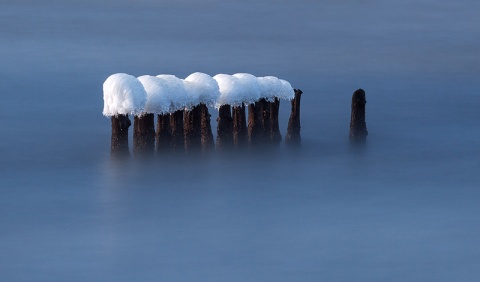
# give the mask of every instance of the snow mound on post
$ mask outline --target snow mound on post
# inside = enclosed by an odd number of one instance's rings
[[[281,79],[279,79],[282,85],[282,91],[276,96],[279,98],[287,100],[291,100],[294,99],[295,95],[295,92],[293,88],[289,82],[285,80]]]
[[[196,88],[199,101],[199,103],[203,103],[209,106],[215,106],[216,103],[220,96],[220,91],[219,86],[216,80],[212,77],[204,73],[199,72],[195,72],[188,76],[185,80],[187,82],[187,86],[190,82],[192,86]]]
[[[162,79],[158,77],[147,75],[138,77],[138,80],[142,83],[147,94],[147,99],[144,111],[146,113],[163,114],[170,113],[170,110],[172,102],[171,93],[169,93],[168,83],[167,80]]]
[[[107,78],[103,85],[103,94],[104,104],[103,115],[109,117],[122,114],[141,115],[145,106],[147,98],[147,94],[141,82],[133,76],[123,73],[118,73],[112,75]]]
[[[219,87],[220,92],[220,96],[216,103],[215,107],[218,109],[223,105],[240,106],[243,102],[243,98],[245,90],[239,79],[237,77],[225,74],[218,74],[213,77],[217,82]]]
[[[286,81],[273,76],[267,76],[265,77],[259,77],[258,79],[261,86],[261,97],[267,99],[268,101],[272,101],[276,98],[287,99],[285,100],[290,100],[294,98],[294,91],[290,84]]]
[[[184,80],[183,81],[186,95],[185,98],[184,103],[184,107],[188,110],[192,109],[196,105],[200,104],[200,96],[201,92],[200,90],[195,83]]]
[[[178,110],[183,110],[186,106],[189,100],[186,89],[185,88],[184,81],[173,75],[167,75],[163,74],[156,77],[165,80],[165,90],[167,94],[170,99],[171,104],[170,105],[170,112],[172,113]]]
[[[243,103],[253,103],[261,98],[261,91],[262,89],[260,84],[258,78],[251,74],[245,73],[238,73],[233,75],[234,77],[238,78],[240,82],[243,87],[243,96],[241,99]]]

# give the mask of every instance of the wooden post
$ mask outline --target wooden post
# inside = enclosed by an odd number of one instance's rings
[[[219,109],[219,116],[217,119],[218,124],[217,127],[217,138],[216,147],[218,151],[222,151],[232,149],[234,145],[234,141],[233,128],[234,124],[231,112],[231,105],[222,105]]]
[[[199,106],[201,113],[201,141],[202,151],[205,152],[215,149],[215,144],[211,127],[211,116],[209,113],[208,108],[205,103],[204,105],[202,102]]]
[[[202,141],[201,126],[202,128],[201,119],[201,109],[199,105],[198,105],[189,110],[184,110],[184,125],[185,145],[185,149],[187,153],[196,151],[200,151],[202,145]]]
[[[180,151],[184,152],[185,145],[184,130],[184,111],[182,110],[178,110],[171,114],[170,115],[170,127],[172,138],[172,147],[173,151],[180,152]]]
[[[169,114],[161,114],[157,115],[156,138],[156,147],[157,153],[161,153],[170,151],[173,145],[171,125],[170,119],[171,115]]]
[[[256,145],[265,144],[266,140],[264,124],[264,107],[266,102],[265,99],[261,99],[253,104],[253,103],[248,106],[248,139],[250,145]]]
[[[273,144],[278,144],[281,142],[282,138],[279,127],[279,114],[280,100],[276,97],[274,101],[269,103],[270,125],[270,130],[269,134],[270,142]]]
[[[235,149],[239,149],[246,148],[248,143],[248,133],[246,119],[246,112],[245,105],[243,104],[240,106],[234,106],[232,110],[233,122],[233,140]]]
[[[286,144],[291,145],[298,145],[301,143],[300,128],[301,130],[300,119],[300,102],[302,91],[298,89],[295,89],[295,96],[291,103],[291,113],[288,124],[287,133],[285,140]]]
[[[358,89],[353,93],[352,98],[351,111],[350,134],[349,132],[350,141],[357,142],[361,143],[366,141],[366,138],[368,134],[365,118],[365,106],[366,102],[365,91],[362,89]]]
[[[262,136],[263,134],[264,143],[271,143],[271,137],[270,139],[271,129],[271,124],[270,107],[270,103],[265,99],[263,98],[259,100],[259,103],[261,103],[262,111],[262,127],[263,131]]]
[[[131,122],[127,115],[119,115],[111,117],[112,130],[111,143],[111,158],[114,159],[130,158],[130,155],[128,141],[128,129],[131,124]]]
[[[154,118],[154,114],[144,114],[143,116],[134,116],[134,136],[133,141],[134,145],[133,148],[133,152],[134,156],[139,157],[153,156],[155,151],[155,139]]]

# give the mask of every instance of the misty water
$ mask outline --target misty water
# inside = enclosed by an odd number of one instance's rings
[[[14,1],[0,0],[0,281],[479,281],[480,277],[480,161],[480,79],[480,26],[478,22],[479,1],[412,1],[286,1],[152,0]],[[273,75],[287,80],[304,92],[301,105],[302,145],[297,150],[283,146],[245,153],[208,155],[197,158],[186,156],[160,157],[152,162],[115,163],[109,160],[111,121],[103,116],[102,82],[112,73],[123,72],[135,75],[173,74],[183,78],[196,71],[210,74],[247,72],[258,76]],[[366,146],[354,148],[348,142],[351,94],[360,87],[367,91],[366,118],[369,134]],[[289,101],[282,101],[280,112],[280,129],[284,137],[290,112]],[[211,108],[213,129],[218,112]]]

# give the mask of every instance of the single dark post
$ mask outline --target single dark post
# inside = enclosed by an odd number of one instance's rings
[[[235,149],[239,149],[246,148],[248,143],[248,133],[246,119],[246,111],[245,106],[242,102],[242,106],[234,106],[232,110],[233,122],[233,140]]]
[[[154,114],[144,114],[143,116],[134,116],[134,135],[133,142],[134,144],[133,148],[133,152],[134,156],[138,156],[142,157],[149,156],[153,156],[155,151],[155,139],[154,118]]]
[[[201,130],[202,126],[201,121],[201,109],[199,105],[198,105],[189,110],[184,110],[184,126],[185,144],[185,148],[186,152],[200,151],[202,147],[202,137]]]
[[[184,111],[182,110],[178,110],[171,114],[170,115],[170,127],[172,139],[172,149],[177,152],[184,151],[185,146],[184,129]]]
[[[291,145],[299,145],[301,141],[300,131],[301,127],[300,122],[300,102],[302,91],[298,89],[294,89],[295,93],[295,97],[291,102],[291,113],[288,124],[287,133],[285,140],[286,144]]]
[[[130,158],[130,155],[128,143],[128,129],[131,125],[131,122],[127,115],[119,115],[111,117],[112,130],[111,143],[111,158],[114,159]]]
[[[159,114],[157,116],[156,139],[156,145],[157,153],[161,153],[170,151],[173,145],[171,125],[170,118],[170,114]]]
[[[272,144],[278,144],[281,142],[282,138],[279,127],[279,122],[278,118],[279,114],[280,100],[276,97],[274,101],[269,103],[270,125],[270,130],[269,134],[270,140]]]
[[[256,145],[265,144],[266,140],[265,131],[263,120],[264,116],[264,98],[248,106],[248,139],[250,145]]]
[[[233,127],[233,120],[231,112],[231,105],[222,105],[219,109],[219,116],[217,119],[218,124],[217,127],[217,141],[216,146],[217,150],[222,151],[232,149],[234,144]]]
[[[366,102],[365,91],[362,89],[358,89],[353,93],[352,98],[351,111],[350,134],[349,132],[350,141],[357,142],[365,142],[368,134],[365,118],[365,106]]]
[[[271,137],[270,139],[271,130],[271,124],[270,107],[270,103],[265,99],[263,98],[259,100],[259,103],[261,103],[262,111],[262,117],[263,137],[265,143],[271,143]]]
[[[208,108],[205,103],[201,103],[199,106],[201,113],[201,141],[202,151],[205,152],[212,150],[215,148],[215,144],[211,127],[211,116],[209,113]]]

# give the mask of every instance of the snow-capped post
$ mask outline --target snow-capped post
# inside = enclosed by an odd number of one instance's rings
[[[301,142],[300,127],[301,129],[300,120],[300,102],[301,96],[303,92],[299,89],[295,89],[295,95],[293,100],[291,100],[291,113],[288,124],[287,133],[285,140],[286,144],[291,145],[299,145]]]
[[[188,97],[183,80],[173,75],[165,74],[155,76],[160,80],[156,81],[159,88],[157,96],[155,94],[158,117],[157,130],[157,153],[170,150],[176,152],[184,152],[185,148],[184,123],[184,110]]]
[[[233,125],[233,121],[231,111],[231,106],[227,104],[220,106],[219,111],[219,116],[217,120],[218,124],[217,129],[217,138],[216,147],[218,151],[222,151],[232,149],[234,145]]]
[[[242,106],[234,106],[232,110],[233,124],[233,141],[235,149],[239,149],[246,148],[248,143],[248,134],[246,120],[246,111],[245,106],[242,102]]]
[[[365,142],[368,134],[365,118],[365,108],[366,102],[365,91],[362,89],[358,89],[353,93],[352,97],[351,112],[350,131],[349,133],[350,141],[354,142],[359,143]]]
[[[170,112],[172,101],[172,90],[167,79],[159,77],[145,75],[138,78],[144,87],[147,94],[147,100],[144,111],[145,115],[135,118],[134,130],[134,154],[141,155],[153,155],[155,150],[155,139],[157,139],[157,147],[160,152],[171,145],[171,131],[169,127],[169,118],[168,113]],[[155,114],[158,114],[157,132],[155,134],[154,121]]]
[[[239,148],[246,144],[247,137],[245,108],[244,103],[252,103],[259,97],[259,91],[255,83],[258,83],[256,77],[250,74],[240,73],[235,75],[219,74],[214,77],[218,84],[220,92],[220,96],[217,101],[216,106],[219,111],[217,134],[217,148],[221,151],[230,147]]]
[[[112,126],[111,149],[111,157],[115,159],[120,158],[130,157],[128,142],[128,129],[131,123],[127,115],[140,115],[145,107],[147,95],[142,83],[136,77],[122,73],[118,73],[112,75],[107,78],[103,85],[103,96],[104,102],[103,115],[111,118]]]
[[[209,151],[215,149],[215,144],[211,127],[210,115],[208,109],[209,106],[215,106],[216,102],[220,95],[218,84],[215,79],[205,73],[195,72],[188,76],[184,81],[185,87],[189,100],[186,104],[187,108],[194,106],[193,107],[192,112],[197,107],[200,115],[200,126],[196,125],[198,121],[191,121],[195,123],[195,129],[189,128],[186,132],[186,139],[188,134],[193,134],[193,141],[186,140],[187,150],[191,147],[192,142],[196,144],[196,131],[199,130],[200,134],[200,140],[201,148],[203,152]],[[193,119],[196,118],[194,113]]]
[[[265,101],[263,105],[264,105],[263,117],[262,121],[264,129],[266,141],[271,144],[276,144],[280,143],[282,139],[279,127],[278,117],[279,113],[280,99],[290,100],[294,98],[294,91],[289,82],[286,81],[273,76],[258,77],[261,88],[261,95],[262,99],[259,101]]]
[[[279,118],[278,120],[279,113],[280,101],[276,96],[273,101],[269,103],[270,125],[270,135],[269,135],[271,143],[275,144],[279,144],[281,142],[282,138],[279,127]]]

